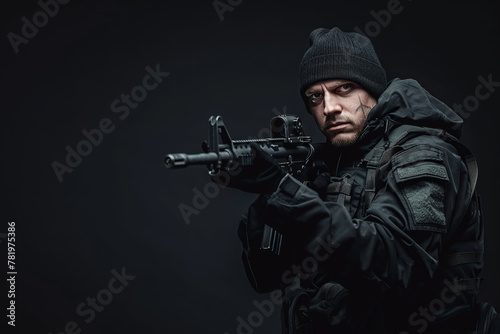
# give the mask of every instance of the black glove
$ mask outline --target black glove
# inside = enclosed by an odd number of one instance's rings
[[[276,160],[271,155],[266,152],[256,143],[251,143],[250,145],[252,149],[252,165],[246,166],[240,166],[240,173],[231,173],[228,185],[230,187],[242,190],[247,192],[259,194],[271,194],[276,190],[281,180],[286,174],[286,173]]]
[[[283,244],[280,255],[267,251],[262,250],[261,247],[265,224],[269,223],[267,215],[267,207],[268,195],[260,195],[250,207],[248,211],[248,215],[242,217],[238,230],[238,235],[243,247],[243,253],[242,258],[246,274],[251,284],[255,290],[262,293],[271,291],[279,288],[282,283],[283,273],[291,267],[293,263],[293,257],[292,250],[287,244],[288,238],[284,237]]]
[[[248,214],[242,216],[238,230],[238,235],[241,242],[245,250],[254,252],[259,250],[261,245],[264,228],[264,224],[262,217],[263,214],[267,205],[267,195],[260,195],[249,208]]]
[[[314,160],[311,164],[301,175],[301,180],[305,184],[310,188],[317,192],[322,199],[326,193],[327,188],[330,183],[331,174],[329,169],[327,165],[321,160]]]

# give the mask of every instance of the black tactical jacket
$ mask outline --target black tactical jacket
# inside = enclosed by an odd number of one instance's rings
[[[479,274],[482,267],[483,231],[477,195],[472,190],[467,167],[453,142],[436,135],[419,131],[397,144],[392,133],[403,125],[417,131],[423,127],[444,130],[453,137],[460,138],[462,120],[445,104],[433,97],[414,80],[393,79],[369,114],[365,127],[357,143],[345,150],[326,148],[316,153],[316,159],[322,159],[329,166],[332,176],[327,195],[322,198],[300,180],[288,175],[283,178],[277,191],[270,196],[261,195],[252,205],[240,225],[239,234],[244,247],[243,260],[248,278],[256,291],[265,292],[280,288],[306,293],[309,305],[306,319],[311,319],[316,333],[384,333],[429,332],[444,333],[444,328],[457,328],[464,331],[469,324],[472,309],[476,302]],[[283,233],[283,245],[281,255],[270,254],[259,249],[264,223]],[[366,185],[369,166],[376,167],[372,185]],[[284,307],[286,324],[286,311],[294,293],[289,293]],[[383,152],[396,145],[384,161],[380,161]],[[375,187],[371,195],[367,196],[371,186]]]

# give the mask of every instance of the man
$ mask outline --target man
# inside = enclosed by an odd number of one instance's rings
[[[462,121],[450,108],[432,96],[414,80],[395,79],[388,83],[383,69],[369,40],[360,34],[320,28],[311,32],[310,45],[302,60],[300,71],[300,94],[328,144],[315,153],[314,162],[298,177],[287,175],[272,157],[254,145],[255,155],[254,164],[232,179],[229,186],[261,194],[240,223],[239,234],[244,248],[243,259],[249,281],[259,293],[281,288],[284,292],[283,333],[468,333],[476,330],[479,275],[482,268],[483,230],[478,199],[475,193],[475,163],[469,151],[455,139],[460,137]],[[283,245],[279,255],[260,248],[266,224],[283,235]]]

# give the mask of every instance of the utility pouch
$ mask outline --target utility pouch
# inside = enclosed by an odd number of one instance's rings
[[[312,320],[309,314],[309,303],[310,301],[309,296],[303,289],[299,288],[288,292],[286,295],[286,301],[283,305],[282,312],[282,322],[285,326],[282,326],[282,334],[314,334],[312,324]]]
[[[348,290],[338,283],[331,282],[323,284],[315,296],[311,300],[309,308],[309,312],[314,324],[315,329],[317,334],[328,333],[338,333],[350,332],[352,324],[349,306],[349,298],[350,294]]]

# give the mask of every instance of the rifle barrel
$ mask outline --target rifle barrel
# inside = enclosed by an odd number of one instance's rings
[[[179,153],[167,154],[164,161],[166,168],[181,168],[186,167],[192,165],[200,165],[213,163],[217,163],[219,160],[223,162],[232,159],[232,153],[225,151],[223,151],[218,154],[214,152],[193,154]]]

